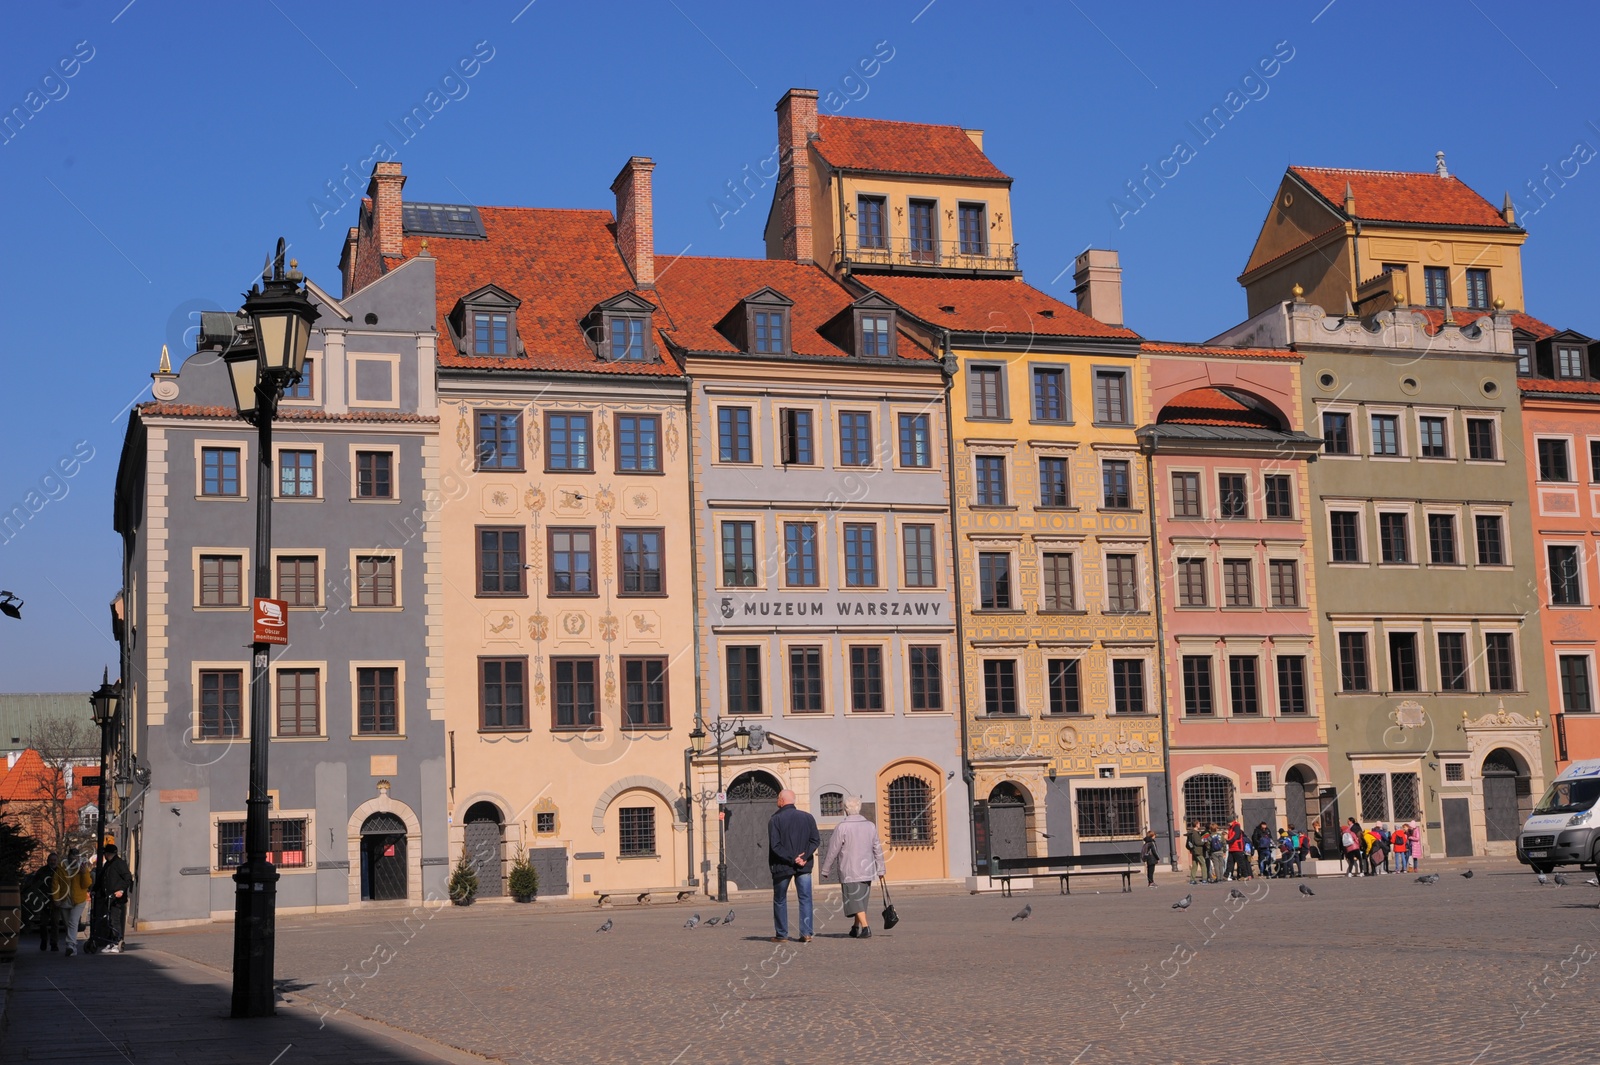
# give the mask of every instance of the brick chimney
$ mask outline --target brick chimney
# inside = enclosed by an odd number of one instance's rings
[[[794,88],[787,92],[777,105],[780,170],[775,194],[780,221],[783,257],[801,262],[814,262],[811,174],[807,148],[810,138],[818,129],[817,90]]]
[[[651,158],[635,156],[629,159],[610,187],[616,198],[616,240],[619,251],[638,288],[651,289],[654,285],[652,172],[655,164]]]
[[[1090,249],[1076,257],[1074,272],[1074,292],[1078,310],[1107,325],[1123,327],[1122,281],[1119,254],[1116,250]]]
[[[406,178],[401,172],[401,164],[397,161],[379,161],[374,167],[367,192],[373,203],[373,230],[377,240],[379,253],[386,257],[397,257],[403,254],[402,191]]]

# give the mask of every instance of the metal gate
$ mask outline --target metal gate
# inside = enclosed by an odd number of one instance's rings
[[[1517,840],[1520,825],[1517,792],[1517,777],[1510,773],[1491,773],[1486,771],[1482,779],[1485,817],[1486,839],[1490,841]]]
[[[1270,830],[1276,835],[1277,808],[1275,800],[1269,799],[1245,799],[1241,800],[1242,814],[1241,827],[1253,841],[1257,826],[1264,821]]]
[[[397,816],[389,813],[377,813],[366,819],[362,826],[361,861],[362,899],[378,901],[407,899],[408,894],[407,844],[405,823]]]
[[[568,862],[566,847],[540,847],[528,849],[527,855],[538,876],[539,894],[545,897],[553,897],[567,894],[570,890],[567,873]]]
[[[1026,826],[1027,809],[1024,800],[1014,787],[1002,783],[991,791],[988,801],[989,855],[1001,858],[1021,858],[1029,856]]]
[[[776,808],[776,799],[779,789],[778,782],[768,774],[761,772],[750,772],[737,777],[727,788],[727,802],[724,806],[726,859],[729,880],[742,890],[772,887],[772,879],[768,861],[769,851],[768,823]]]
[[[478,896],[483,897],[499,897],[504,895],[504,865],[503,861],[502,826],[495,820],[476,820],[466,822],[464,844],[468,860],[478,876]]]
[[[1448,798],[1441,801],[1446,857],[1467,857],[1473,854],[1470,812],[1470,801],[1465,798]]]
[[[1317,847],[1318,857],[1324,860],[1341,860],[1343,852],[1341,842],[1342,828],[1338,800],[1338,789],[1331,787],[1323,787],[1320,792],[1319,803],[1320,832],[1317,838]]]

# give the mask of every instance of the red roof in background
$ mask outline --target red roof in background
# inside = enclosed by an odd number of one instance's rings
[[[818,117],[818,139],[812,142],[821,156],[835,168],[890,173],[1010,181],[1008,177],[996,167],[960,127],[823,115]]]
[[[1176,424],[1255,428],[1282,430],[1278,418],[1269,413],[1247,405],[1221,389],[1214,387],[1201,387],[1184,392],[1167,402],[1158,413],[1157,424]]]
[[[1262,348],[1258,349],[1221,347],[1154,341],[1148,341],[1141,344],[1141,350],[1157,354],[1190,354],[1200,356],[1303,361],[1303,356],[1298,352],[1280,349]]]
[[[1571,379],[1519,378],[1519,388],[1522,393],[1564,393],[1600,395],[1600,380]]]
[[[967,332],[989,331],[1041,336],[1138,339],[1131,329],[1109,326],[1017,279],[982,279],[929,277],[898,275],[856,275],[854,280],[886,296],[902,308],[931,325]]]
[[[1338,212],[1343,215],[1347,182],[1353,192],[1355,203],[1355,217],[1365,220],[1441,225],[1511,228],[1492,204],[1456,177],[1441,177],[1434,173],[1418,173],[1337,169],[1291,166],[1288,170],[1329,201]]]
[[[597,357],[584,336],[579,322],[601,301],[629,291],[655,303],[650,291],[637,291],[616,247],[612,217],[609,211],[487,207],[478,209],[487,239],[465,239],[436,235],[405,235],[403,246],[406,259],[419,255],[423,241],[436,261],[438,358],[440,367],[521,370],[552,370],[634,375],[677,375],[680,370],[669,354],[663,352],[661,362],[614,362]],[[522,300],[515,319],[526,357],[474,357],[458,354],[445,321],[460,298],[491,283]]]
[[[1513,328],[1532,334],[1536,340],[1541,340],[1554,334],[1560,330],[1523,312],[1513,312],[1511,316]],[[1493,312],[1473,309],[1452,308],[1450,313],[1454,323],[1459,326],[1465,326]],[[1432,330],[1436,333],[1442,327],[1444,319],[1444,309],[1414,307],[1410,309],[1423,315],[1428,321]]]
[[[790,312],[790,347],[798,356],[851,357],[849,353],[821,335],[819,329],[854,302],[852,294],[818,266],[781,260],[685,257],[657,259],[656,291],[664,312],[656,323],[663,336],[682,349],[737,354],[740,350],[714,327],[747,297],[769,286],[793,302]],[[901,333],[897,347],[900,359],[930,361],[934,356]]]
[[[360,410],[344,413],[329,412],[325,410],[280,406],[274,418],[274,422],[355,422],[434,423],[439,421],[438,416],[398,411],[374,410]],[[168,416],[231,420],[240,420],[239,412],[232,406],[212,406],[169,402],[151,401],[139,405],[138,409],[143,416]]]

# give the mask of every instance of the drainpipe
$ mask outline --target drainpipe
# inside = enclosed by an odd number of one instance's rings
[[[966,702],[967,682],[965,663],[965,628],[961,594],[958,534],[958,508],[955,471],[956,441],[953,419],[952,396],[955,373],[950,371],[950,364],[955,361],[950,342],[950,331],[945,329],[940,331],[944,369],[947,484],[953,561],[952,576],[957,643],[956,658],[958,676],[961,774],[968,791],[967,816],[969,823],[969,861],[973,876],[977,874],[974,811],[975,795],[973,789],[975,775],[970,762],[969,731]]]
[[[691,467],[688,479],[690,508],[689,535],[694,594],[691,600],[691,620],[695,658],[694,682],[695,692],[695,727],[699,726],[702,719],[703,685],[699,648],[701,644],[700,603],[702,592],[700,580],[702,571],[697,536],[698,517],[693,466],[695,452],[693,422],[694,387],[692,377],[685,372],[685,447],[689,449],[688,461]],[[693,831],[690,804],[694,802],[694,790],[692,778],[692,748],[685,748],[685,777],[686,787],[684,815],[688,826],[689,887],[700,885],[699,871],[694,864]],[[707,848],[706,840],[702,840],[702,852]]]
[[[1179,871],[1173,817],[1173,790],[1170,735],[1170,715],[1164,617],[1162,602],[1160,547],[1158,528],[1158,508],[1156,504],[1156,483],[1153,470],[1153,455],[1159,440],[1159,429],[1153,426],[1149,442],[1144,448],[1150,521],[1150,540],[1153,577],[1153,605],[1155,613],[1158,654],[1158,673],[1160,692],[1163,768],[1163,785],[1165,793],[1166,825],[1171,855],[1170,868],[1175,872]]]

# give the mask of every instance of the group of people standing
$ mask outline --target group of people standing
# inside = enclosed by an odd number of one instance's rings
[[[1302,876],[1302,862],[1312,855],[1311,835],[1292,825],[1281,828],[1275,834],[1264,820],[1251,831],[1246,831],[1236,819],[1223,828],[1215,823],[1203,823],[1197,820],[1191,822],[1184,843],[1190,855],[1189,884],[1214,883],[1224,880],[1250,880],[1259,875],[1266,878]]]
[[[69,848],[63,861],[56,852],[49,853],[45,863],[30,876],[25,886],[28,893],[39,899],[40,950],[59,951],[64,937],[66,957],[80,953],[79,928],[98,879],[103,888],[107,906],[101,935],[104,953],[121,953],[127,905],[134,881],[131,871],[115,845],[107,843],[98,872],[93,868],[89,856],[81,855],[77,848]]]
[[[1351,816],[1341,832],[1341,843],[1346,864],[1346,877],[1413,872],[1419,869],[1422,852],[1422,837],[1415,821],[1397,825],[1391,831],[1382,822],[1365,829]]]

